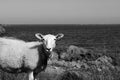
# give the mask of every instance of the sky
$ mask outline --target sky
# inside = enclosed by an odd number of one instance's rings
[[[120,24],[120,0],[0,0],[0,24]]]

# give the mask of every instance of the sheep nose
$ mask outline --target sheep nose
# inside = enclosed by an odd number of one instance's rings
[[[47,51],[50,51],[51,49],[52,48],[47,48]]]

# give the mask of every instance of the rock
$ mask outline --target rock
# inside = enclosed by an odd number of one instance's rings
[[[99,58],[95,61],[96,63],[96,64],[100,65],[98,64],[102,65],[106,65],[102,67],[105,69],[106,67],[106,70],[108,66],[110,68],[114,68],[114,66],[110,63],[112,63],[112,59],[111,58],[106,56],[103,56]]]
[[[112,63],[112,59],[111,58],[106,56],[101,56],[103,57],[99,57],[96,61],[100,61],[104,63]]]
[[[106,56],[101,56],[103,57],[100,57],[94,61],[88,61],[93,65],[89,65],[90,67],[94,67],[94,70],[103,71],[105,70],[110,71],[110,69],[114,69],[115,67],[110,63],[112,63],[112,59],[111,58]]]
[[[67,51],[67,53],[72,54],[86,54],[88,52],[87,49],[81,47],[77,47],[77,46],[72,45],[70,46],[69,47]]]
[[[85,55],[88,56],[87,54],[88,50],[84,48],[75,46],[73,45],[72,45],[68,47],[67,52],[62,53],[60,56],[60,58],[66,60],[70,61],[74,60],[74,61],[83,59],[84,57],[85,59]]]
[[[63,68],[54,66],[50,66],[46,68],[45,72],[51,74],[59,74],[63,72],[64,71],[65,71]]]
[[[78,60],[78,64],[77,67],[80,68],[88,69],[89,67],[86,62]]]
[[[64,53],[61,53],[60,58],[63,59],[67,58],[68,56],[66,52],[62,52]]]
[[[58,54],[55,52],[51,52],[51,56],[52,54],[51,59],[54,60],[58,60]]]
[[[66,52],[63,52],[62,54],[61,52],[60,59],[68,61],[69,61],[74,57],[72,55]],[[74,54],[74,56],[75,56],[75,55]]]

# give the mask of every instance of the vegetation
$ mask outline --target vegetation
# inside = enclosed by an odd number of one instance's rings
[[[56,49],[54,51],[54,56],[49,60],[47,69],[39,74],[38,76],[38,80],[120,80],[120,40],[119,42],[120,36],[120,30],[119,25],[59,25],[59,28],[55,27],[57,25],[53,25],[49,27],[49,25],[42,27],[38,25],[35,27],[29,26],[28,24],[29,28],[25,25],[20,26],[20,25],[15,26],[11,27],[12,26],[6,27],[6,32],[5,36],[11,36],[28,41],[37,40],[34,36],[35,33],[39,32],[45,34],[50,33],[55,34],[59,33],[63,33],[66,35],[65,36],[62,40],[58,42]],[[5,72],[1,70],[0,73],[0,80],[27,80],[27,76],[25,73],[17,74],[13,74]],[[75,48],[70,48],[71,45],[77,47]]]

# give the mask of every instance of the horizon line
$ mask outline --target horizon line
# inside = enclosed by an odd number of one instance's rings
[[[53,26],[57,25],[57,26],[61,25],[65,26],[63,25],[68,26],[73,26],[71,25],[78,26],[85,26],[89,25],[89,26],[93,25],[93,26],[106,25],[120,25],[120,24],[0,24],[0,26],[6,27],[17,26],[21,25],[22,26],[33,26],[33,25],[37,26],[44,25],[42,26],[47,25],[47,26],[51,25],[49,26],[53,25]]]

